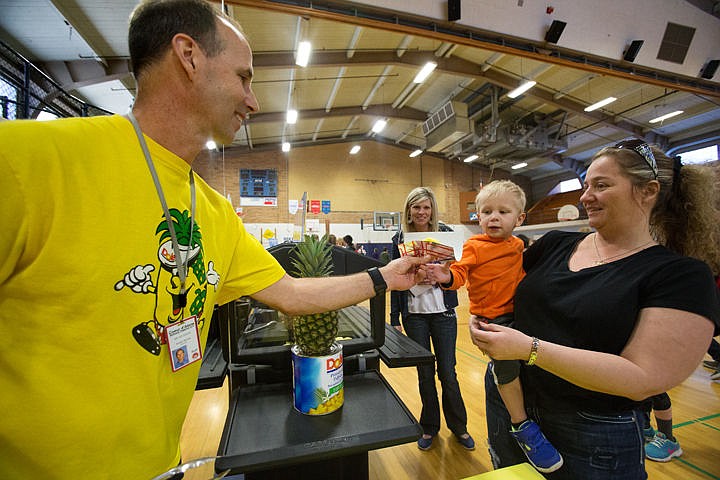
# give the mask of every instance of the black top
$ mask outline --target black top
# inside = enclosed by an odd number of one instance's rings
[[[569,270],[568,261],[576,246],[587,234],[554,231],[547,233],[524,253],[524,265],[527,275],[518,286],[515,299],[515,328],[543,340],[567,346],[619,355],[628,341],[637,321],[640,310],[647,307],[661,307],[682,310],[701,315],[720,325],[720,303],[717,290],[709,267],[701,261],[676,254],[661,246],[653,246],[620,260],[574,272]],[[618,412],[635,408],[640,403],[626,398],[585,390],[535,366],[523,366],[522,380],[526,404],[561,411]]]

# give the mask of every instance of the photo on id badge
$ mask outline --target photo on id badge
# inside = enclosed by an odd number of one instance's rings
[[[197,361],[201,360],[202,356],[200,346],[197,324],[197,319],[193,316],[175,324],[166,327],[166,331],[172,370],[174,372]]]

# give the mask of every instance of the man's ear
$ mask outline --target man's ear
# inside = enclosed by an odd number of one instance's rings
[[[178,33],[173,37],[171,41],[173,53],[188,76],[193,76],[196,72],[196,65],[200,51],[201,51],[199,46],[193,38],[186,34]]]

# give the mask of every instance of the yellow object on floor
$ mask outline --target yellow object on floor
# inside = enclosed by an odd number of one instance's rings
[[[545,479],[537,470],[527,463],[520,464],[469,477],[462,480],[528,480]]]

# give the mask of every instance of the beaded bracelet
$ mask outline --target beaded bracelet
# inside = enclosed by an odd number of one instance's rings
[[[533,365],[536,361],[538,354],[539,343],[539,339],[537,337],[533,337],[532,340],[532,344],[530,354],[528,359],[526,363],[528,365]]]

